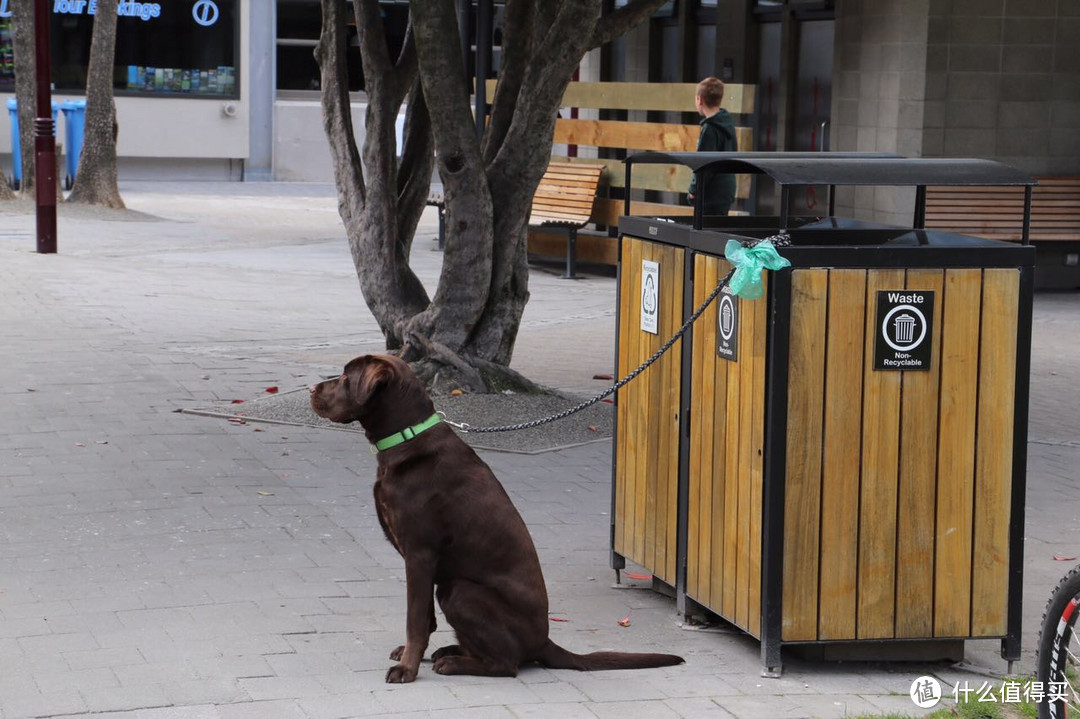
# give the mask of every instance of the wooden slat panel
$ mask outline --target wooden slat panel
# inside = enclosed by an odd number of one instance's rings
[[[739,363],[723,362],[728,377],[724,411],[726,422],[726,436],[724,464],[724,487],[723,558],[722,598],[720,614],[736,623],[737,591],[739,500],[739,483],[740,461],[738,448],[743,440],[743,434],[749,431],[749,427],[743,426],[739,421],[743,397],[743,386],[739,379]],[[726,261],[720,272],[728,272]],[[745,394],[749,395],[750,390],[747,386]],[[740,330],[739,340],[741,344],[742,335]]]
[[[632,186],[637,189],[664,191],[686,193],[692,174],[688,167],[677,165],[667,165],[637,164],[633,171]],[[604,169],[601,178],[601,186],[621,188],[625,186],[625,166],[622,160],[598,158],[553,156],[560,162],[601,165]],[[749,199],[751,175],[736,175],[736,199]]]
[[[829,293],[824,420],[824,444],[822,505],[821,544],[820,559],[820,605],[817,637],[824,640],[854,639],[856,635],[856,589],[858,546],[859,484],[861,447],[858,439],[861,435],[864,342],[866,303],[866,270],[830,270],[829,275]]]
[[[634,440],[637,429],[637,409],[633,394],[637,389],[632,383],[618,392],[616,407],[618,416],[616,500],[615,535],[615,550],[626,557],[633,553],[633,502],[636,477],[641,461],[638,457],[638,446]],[[641,242],[627,237],[622,244],[623,269],[620,273],[620,328],[618,359],[619,378],[625,376],[633,369],[638,353],[636,323],[640,321],[638,299],[640,295],[640,273],[630,271],[631,267],[639,267]]]
[[[553,140],[555,144],[577,145],[630,150],[651,150],[667,152],[690,152],[696,149],[701,126],[669,123],[661,123],[573,119],[559,118],[556,122]],[[752,147],[752,129],[747,127],[736,127],[736,141],[739,148]]]
[[[946,270],[942,330],[940,409],[940,426],[947,429],[939,437],[937,495],[934,634],[938,637],[961,637],[969,635],[971,604],[972,510],[973,506],[976,395],[978,374],[981,285],[980,270]]]
[[[711,544],[710,581],[710,608],[718,613],[723,612],[729,591],[727,585],[729,555],[727,551],[728,529],[736,508],[730,506],[728,488],[733,485],[729,447],[736,446],[738,434],[729,397],[733,387],[738,388],[734,376],[735,366],[731,362],[719,360],[716,355],[716,346],[714,342],[707,349],[711,356],[715,371],[714,432],[716,439],[713,461],[713,480]],[[715,265],[715,275],[710,272],[712,286],[732,268],[727,261],[710,259]],[[710,323],[714,332],[717,326],[718,310],[714,305],[710,310]],[[730,613],[723,616],[734,616]]]
[[[817,636],[821,476],[822,422],[825,367],[825,338],[828,279],[828,270],[797,270],[792,273],[792,309],[789,357],[788,419],[784,526],[783,599],[782,637],[786,641],[811,640]]]
[[[944,275],[942,270],[908,270],[906,284],[907,289],[935,291],[934,313],[931,318],[933,331],[929,338],[933,352],[929,371],[911,371],[902,373],[902,413],[897,545],[896,634],[898,638],[925,638],[933,636],[933,595],[936,477],[938,446],[938,404],[940,380],[941,320]]]
[[[927,227],[994,239],[1017,240],[1021,237],[1024,188],[1020,187],[927,187]],[[1040,184],[1032,187],[1031,239],[1046,240],[1080,240],[1080,178],[1039,178]]]
[[[631,215],[656,216],[675,216],[684,217],[693,215],[693,208],[685,205],[671,205],[659,203],[633,201],[631,205]],[[614,200],[601,198],[596,201],[592,216],[593,221],[600,225],[617,226],[618,218],[623,215],[624,207],[624,200]]]
[[[754,370],[752,393],[754,400],[750,454],[751,472],[750,479],[751,483],[749,511],[750,515],[749,534],[750,549],[749,586],[749,615],[746,630],[755,637],[761,637],[761,597],[762,507],[765,417],[765,357],[767,333],[767,302],[763,299],[743,304],[743,311],[753,318],[754,328],[753,341],[749,347],[752,352],[741,361],[753,362]],[[767,293],[771,275],[767,272],[762,278],[764,289]]]
[[[736,380],[748,391],[742,392],[738,420],[743,429],[737,450],[739,471],[738,476],[738,499],[737,558],[736,579],[737,583],[735,623],[743,629],[749,631],[749,594],[750,518],[752,511],[750,504],[752,469],[756,459],[753,444],[755,433],[753,423],[754,409],[762,400],[763,395],[757,395],[754,390],[754,364],[749,351],[742,351],[736,365],[737,369]],[[738,299],[741,314],[738,332],[740,347],[750,351],[754,345],[755,321],[751,308],[752,302]]]
[[[697,83],[645,83],[623,82],[570,82],[563,97],[561,106],[583,108],[696,112],[694,101]],[[755,94],[756,85],[726,83],[722,108],[733,114],[748,114],[754,112]],[[497,80],[487,80],[486,93],[489,102],[493,101]]]
[[[977,457],[975,487],[971,635],[976,636],[1004,636],[1007,628],[1009,537],[1011,510],[1016,353],[1019,297],[1019,272],[1012,269],[986,269],[983,278],[982,330],[979,369],[979,399],[977,433]]]
[[[673,499],[677,478],[679,372],[681,368],[678,342],[671,351],[619,393],[618,475],[621,483],[616,493],[616,550],[668,583],[674,583],[674,535],[677,507]],[[649,242],[624,238],[624,258],[619,285],[633,294],[620,307],[620,372],[629,372],[654,353],[681,323],[682,250]],[[641,267],[642,259],[660,263],[660,313],[657,336],[640,330]]]
[[[687,548],[687,594],[707,606],[709,601],[707,590],[703,592],[702,577],[707,580],[710,548],[707,541],[702,541],[702,527],[708,528],[710,524],[711,496],[712,487],[711,460],[714,445],[711,432],[714,413],[714,377],[711,366],[706,370],[709,358],[706,352],[710,330],[707,313],[691,331],[693,337],[691,369],[691,382],[696,391],[691,392],[688,495]],[[699,254],[694,257],[694,282],[693,301],[695,306],[702,302],[703,285],[707,282],[709,265],[707,256]]]
[[[606,236],[578,232],[576,249],[578,261],[613,265],[617,264],[617,239]],[[566,253],[567,234],[565,230],[557,229],[544,229],[533,227],[529,229],[527,244],[528,252],[545,257],[564,258]]]
[[[874,371],[867,369],[864,373],[862,444],[863,459],[861,469],[857,633],[860,639],[893,637],[894,632],[897,486],[899,437],[900,388],[901,373],[894,371]],[[900,269],[868,272],[866,341],[864,359],[866,365],[872,368],[876,319],[876,291],[903,288],[904,276]]]

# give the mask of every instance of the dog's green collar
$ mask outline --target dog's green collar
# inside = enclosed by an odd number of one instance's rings
[[[371,447],[373,454],[395,447],[404,443],[440,423],[443,420],[437,412],[425,420],[419,423],[406,428],[396,433],[375,442]]]

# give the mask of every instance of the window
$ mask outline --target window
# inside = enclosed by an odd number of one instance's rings
[[[276,86],[279,91],[316,91],[320,89],[320,70],[313,53],[321,31],[322,18],[319,0],[277,0]],[[391,60],[396,60],[403,46],[408,26],[408,4],[404,2],[379,2]],[[350,92],[358,92],[364,89],[362,62],[358,38],[351,2],[348,9],[347,61]]]
[[[143,2],[119,0],[113,89],[118,94],[184,95],[210,97],[238,97],[238,0],[170,0],[166,2]],[[62,93],[85,92],[94,17],[98,2],[108,0],[51,0],[51,47],[52,77],[55,90]],[[12,90],[14,77],[10,19],[0,16],[0,90]]]

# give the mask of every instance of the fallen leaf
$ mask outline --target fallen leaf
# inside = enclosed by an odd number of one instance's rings
[[[602,380],[611,381],[614,377],[610,374],[595,374],[593,377],[594,380]]]
[[[108,443],[108,441],[104,440],[96,440],[95,443],[101,445],[107,445]]]
[[[619,620],[618,619],[618,624],[623,627],[630,627],[630,611],[629,609],[626,616]]]
[[[35,392],[38,390],[34,388],[27,388],[26,391],[29,392]]]
[[[651,580],[654,576],[650,574],[637,573],[625,572],[625,576],[631,579],[638,580]]]
[[[265,392],[272,394],[276,394],[279,390],[278,386],[270,386],[265,389]]]
[[[254,428],[253,431],[256,432],[264,432],[264,430],[260,428]]]
[[[459,397],[464,395],[465,394],[463,390],[459,389],[455,389],[450,392],[450,396],[455,397]]]
[[[212,379],[210,378],[212,377],[208,374],[205,374],[201,376],[201,379],[206,380]]]
[[[233,399],[230,404],[240,404],[244,403],[245,400],[241,399]]]
[[[274,492],[263,491],[261,490],[256,493],[260,496],[274,496]]]
[[[610,404],[614,404],[614,400],[610,398],[605,398],[601,400],[604,403]]]
[[[231,417],[228,421],[235,424],[242,425],[246,425],[246,420],[242,418],[238,417]]]
[[[555,622],[569,622],[569,620],[565,618],[552,616],[551,618],[550,616],[550,621]]]
[[[86,444],[83,442],[77,442],[76,441],[75,446],[80,447],[86,447]]]
[[[595,425],[588,425],[588,428],[590,431],[597,432],[599,431],[597,426]]]
[[[1054,561],[1073,561],[1079,558],[1076,556],[1053,556]]]

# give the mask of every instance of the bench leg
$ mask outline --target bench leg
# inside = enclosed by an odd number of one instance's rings
[[[445,247],[445,210],[444,206],[437,206],[438,214],[438,242],[437,246],[439,251],[443,251]]]
[[[580,279],[576,274],[576,246],[577,232],[576,228],[569,228],[568,233],[566,265],[566,273],[560,278],[565,279]]]

